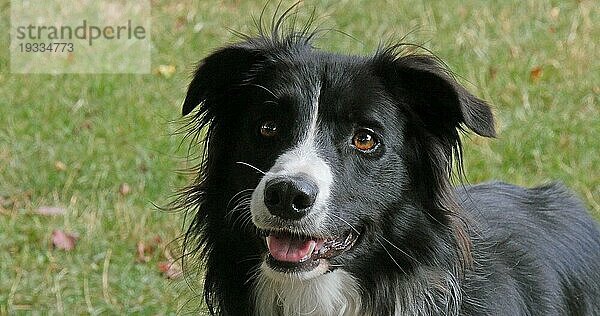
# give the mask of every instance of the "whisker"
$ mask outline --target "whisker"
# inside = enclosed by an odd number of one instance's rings
[[[264,175],[267,173],[258,168],[248,163],[240,161],[237,161],[236,163],[247,166],[259,172]]]
[[[252,217],[250,213],[247,213],[250,215],[246,217],[242,223],[241,228],[245,230],[249,230],[250,229],[256,234],[258,234],[258,230],[256,226],[254,225],[252,221]]]
[[[248,277],[244,284],[246,284],[250,283],[252,281],[256,280],[260,274],[261,273],[260,264],[259,264],[254,267],[248,272]],[[259,258],[260,260],[260,257]]]
[[[376,238],[377,242],[382,246],[384,250],[396,265],[403,273],[406,273],[402,267],[400,266],[396,260],[387,249],[381,242],[378,238]]]
[[[347,225],[358,234],[360,234],[359,230],[358,230],[345,220],[341,217],[333,213],[328,213],[328,215],[333,216],[341,221]]]
[[[239,198],[238,198],[234,204],[234,205],[227,213],[227,215],[238,210],[240,206],[251,201],[251,197],[249,196],[244,196]]]
[[[249,83],[245,85],[257,87],[262,89],[267,92],[273,97],[276,99],[278,98],[276,94],[274,92],[267,88],[261,85],[253,83]]]
[[[247,192],[252,191],[255,189],[244,189],[235,194],[229,201],[226,207],[227,208],[229,208],[230,205],[236,197],[245,193],[249,193]]]
[[[263,104],[270,104],[279,105],[277,102],[269,100],[265,101],[264,100]]]
[[[244,212],[246,213],[241,213],[232,223],[234,226],[239,223],[240,225],[244,223],[248,218],[252,218],[249,212]],[[249,203],[247,202],[243,202],[236,206],[235,212],[236,211],[244,211],[249,210]]]
[[[262,258],[260,255],[256,255],[252,256],[248,256],[241,260],[237,261],[238,263],[242,263],[246,261],[258,260]]]
[[[380,237],[385,241],[395,248],[396,249],[403,254],[416,262],[416,263],[421,264],[418,260],[403,250],[399,248],[399,247],[395,245],[390,241],[384,237],[382,236],[378,236]]]

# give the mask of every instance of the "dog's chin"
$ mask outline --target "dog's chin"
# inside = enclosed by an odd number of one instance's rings
[[[284,230],[262,230],[261,234],[264,239],[267,251],[261,268],[266,275],[273,278],[295,278],[303,280],[314,278],[334,270],[337,266],[331,263],[331,260],[347,252],[352,250],[360,236],[360,234],[354,231],[349,231],[336,236],[325,237],[314,235],[300,235]]]

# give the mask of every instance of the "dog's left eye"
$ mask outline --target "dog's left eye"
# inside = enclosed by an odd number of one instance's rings
[[[261,136],[268,138],[270,138],[276,136],[278,132],[278,126],[277,122],[270,120],[262,123],[260,127],[260,132]]]
[[[371,130],[365,129],[361,129],[354,134],[352,141],[352,145],[357,149],[363,152],[369,153],[375,150],[379,146],[379,141],[377,137]]]

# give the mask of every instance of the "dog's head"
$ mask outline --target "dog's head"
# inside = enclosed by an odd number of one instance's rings
[[[203,241],[208,253],[218,253],[243,263],[245,257],[258,259],[262,273],[271,278],[284,276],[310,280],[339,267],[360,274],[361,263],[368,264],[379,255],[391,265],[410,265],[411,257],[420,256],[435,247],[435,240],[429,236],[440,230],[455,230],[458,248],[465,247],[467,242],[461,239],[457,210],[452,198],[449,176],[453,155],[460,157],[460,131],[467,128],[482,136],[494,136],[493,117],[488,105],[468,92],[431,56],[399,53],[401,47],[384,49],[369,57],[333,54],[314,49],[306,37],[254,38],[218,50],[201,62],[190,85],[183,107],[183,116],[197,108],[195,120],[207,128],[203,132],[207,138],[205,159],[196,188],[203,205],[191,230],[204,229]],[[386,254],[395,253],[391,262]]]

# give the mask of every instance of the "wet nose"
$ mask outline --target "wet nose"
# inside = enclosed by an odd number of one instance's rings
[[[309,178],[305,176],[293,176],[289,177],[280,177],[269,180],[265,185],[264,198],[264,202],[270,213],[281,218],[291,220],[299,220],[308,213],[314,204],[319,191],[317,185]]]

